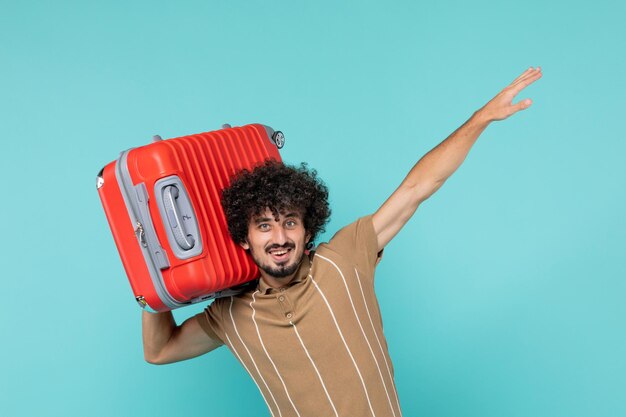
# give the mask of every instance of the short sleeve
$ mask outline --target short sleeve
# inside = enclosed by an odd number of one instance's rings
[[[222,322],[222,304],[221,299],[216,299],[200,313],[198,313],[195,317],[201,327],[208,336],[212,339],[224,343],[224,338]]]
[[[360,265],[370,270],[374,270],[382,256],[382,251],[378,252],[378,242],[371,215],[361,218],[338,231],[328,243],[328,248],[348,259],[356,265]]]

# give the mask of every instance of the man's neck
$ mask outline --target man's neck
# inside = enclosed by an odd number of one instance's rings
[[[284,287],[290,284],[294,280],[298,273],[297,269],[296,272],[289,276],[281,278],[277,278],[272,276],[268,274],[264,271],[261,271],[261,279],[270,287],[277,289]]]

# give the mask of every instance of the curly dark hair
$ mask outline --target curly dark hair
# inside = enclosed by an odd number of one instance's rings
[[[317,172],[309,169],[306,163],[301,163],[299,167],[287,165],[275,160],[266,160],[263,164],[256,167],[251,171],[246,169],[242,170],[234,176],[230,185],[222,191],[222,205],[226,215],[229,231],[234,241],[240,243],[245,242],[248,234],[249,221],[255,216],[262,214],[267,209],[271,210],[274,216],[278,217],[279,213],[285,214],[288,210],[295,210],[302,213],[305,231],[311,236],[309,242],[313,242],[319,233],[323,232],[331,213],[328,202],[328,189],[322,181],[317,176]]]

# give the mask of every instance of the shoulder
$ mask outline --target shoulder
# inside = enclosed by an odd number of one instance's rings
[[[378,263],[380,256],[378,252],[378,245],[377,238],[372,219],[372,215],[368,215],[358,219],[342,228],[330,239],[328,243],[321,244],[317,249],[318,254],[323,255],[329,251],[349,260],[354,264],[360,264],[372,268]]]
[[[369,240],[376,237],[371,214],[358,219],[355,221],[345,226],[335,233],[328,243],[329,246],[337,247],[353,245],[356,240],[366,243]]]
[[[377,255],[378,249],[377,238],[372,219],[372,215],[368,215],[358,219],[352,223],[339,230],[327,244],[334,250],[340,252],[353,253],[356,251],[365,251],[370,254]]]
[[[249,287],[244,291],[214,299],[210,304],[206,306],[202,312],[196,315],[197,319],[208,334],[212,334],[207,329],[208,327],[221,338],[222,334],[222,328],[224,321],[228,321],[229,317],[239,315],[249,304],[252,299],[253,294],[256,289],[256,284],[254,288]]]
[[[249,282],[222,292],[223,294],[219,297],[213,300],[205,309],[208,314],[217,315],[221,315],[224,311],[228,311],[232,306],[251,299],[252,295],[257,288],[258,280],[254,280]]]

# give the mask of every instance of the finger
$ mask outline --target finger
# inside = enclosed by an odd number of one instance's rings
[[[532,69],[516,79],[517,80],[510,85],[512,86],[510,87],[519,85],[519,84],[524,82],[529,79],[535,77],[539,74],[541,74],[541,70],[540,67],[535,68],[537,69]]]
[[[531,71],[533,70],[533,67],[530,67],[514,80],[510,83],[513,84],[515,84],[516,83],[525,76]]]
[[[512,108],[513,114],[521,110],[525,110],[526,109],[532,105],[532,100],[530,99],[525,99],[513,105]]]
[[[520,80],[515,84],[511,86],[511,88],[515,95],[528,86],[542,77],[542,73],[540,69],[536,70]]]
[[[530,67],[514,80],[511,84],[512,85],[518,84],[520,82],[538,72],[541,72],[541,67]]]
[[[532,80],[534,81],[537,77],[541,77],[541,71],[537,70],[533,70],[526,74],[518,80],[509,86],[509,88],[517,88],[521,86],[523,86],[520,88],[524,88],[526,85],[530,84],[528,80]]]

